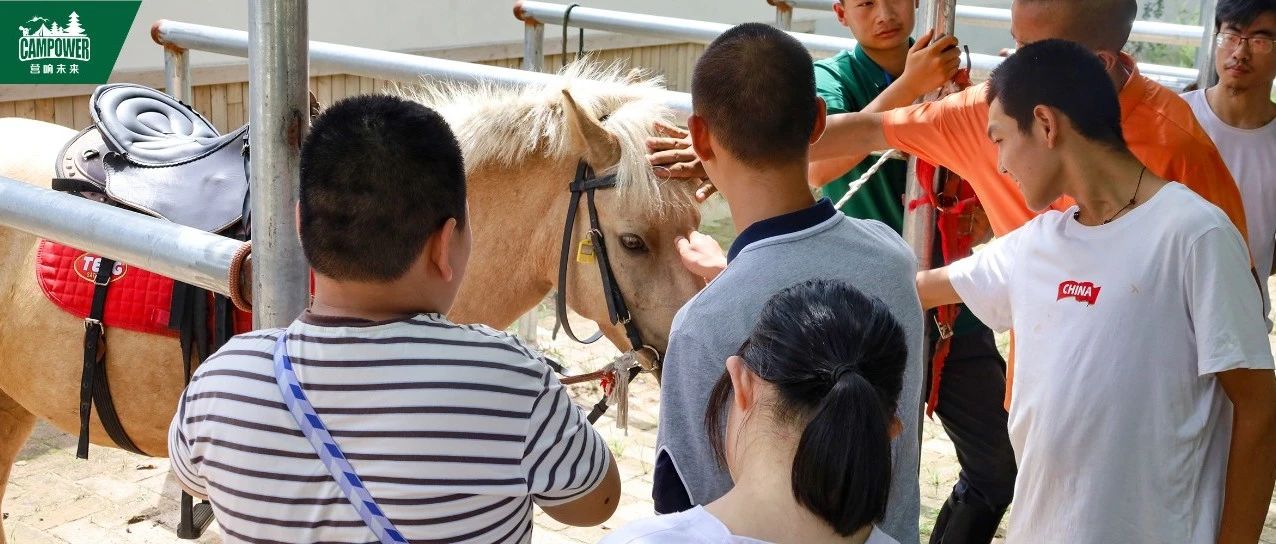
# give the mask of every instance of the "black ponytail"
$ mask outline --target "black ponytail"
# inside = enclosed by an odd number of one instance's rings
[[[908,351],[902,329],[883,302],[839,281],[811,280],[783,290],[768,301],[752,333],[737,353],[754,373],[777,389],[779,400],[771,409],[776,420],[804,427],[794,458],[791,481],[794,498],[845,537],[883,518],[889,494],[892,458],[889,430],[897,405]],[[711,444],[720,462],[725,462],[723,440],[725,410],[731,394],[731,380],[725,372],[713,389],[706,413],[706,425]]]

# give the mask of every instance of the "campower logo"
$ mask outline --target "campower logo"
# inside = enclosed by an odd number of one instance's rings
[[[141,0],[61,1],[46,0],[42,1],[0,1],[0,83],[80,84],[85,83],[101,84],[107,81],[139,7]],[[11,41],[4,38],[4,28],[11,29]]]
[[[86,62],[91,60],[91,41],[80,21],[78,13],[72,10],[65,26],[40,16],[33,16],[26,24],[18,26],[22,36],[19,42],[19,60],[24,62],[33,60],[58,59]]]

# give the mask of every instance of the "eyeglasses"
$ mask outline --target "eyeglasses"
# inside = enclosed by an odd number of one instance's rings
[[[1248,42],[1251,52],[1257,54],[1264,54],[1271,53],[1273,49],[1273,39],[1262,37],[1248,37],[1228,32],[1219,32],[1215,40],[1218,48],[1227,51],[1232,51],[1238,48],[1244,42]]]

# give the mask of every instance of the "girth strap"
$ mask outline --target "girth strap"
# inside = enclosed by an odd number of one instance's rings
[[[85,321],[84,357],[80,401],[80,430],[77,447],[77,458],[88,459],[89,433],[92,406],[96,406],[99,419],[112,441],[122,449],[138,454],[146,455],[131,440],[123,428],[113,403],[105,363],[105,334],[102,321],[105,311],[106,297],[115,264],[113,260],[103,257],[98,264],[98,270],[95,276],[95,289],[89,314]]]

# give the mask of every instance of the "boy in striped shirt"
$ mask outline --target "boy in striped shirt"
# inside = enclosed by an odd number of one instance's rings
[[[459,146],[443,118],[423,106],[391,96],[361,96],[337,103],[316,120],[302,149],[299,226],[304,252],[315,274],[313,305],[285,330],[258,331],[235,337],[201,366],[182,397],[170,431],[169,450],[176,479],[193,495],[209,498],[227,542],[368,542],[377,539],[331,477],[284,404],[274,374],[273,352],[279,335],[287,334],[286,352],[306,396],[382,511],[409,541],[456,542],[530,542],[532,503],[562,523],[584,526],[600,524],[614,512],[620,492],[619,475],[607,447],[573,403],[544,359],[512,336],[486,327],[454,324],[446,318],[465,272],[470,246],[463,163]]]

